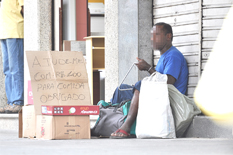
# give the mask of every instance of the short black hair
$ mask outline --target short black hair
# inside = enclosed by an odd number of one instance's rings
[[[173,40],[173,33],[171,25],[168,24],[163,22],[159,22],[157,23],[153,26],[162,25],[163,26],[163,30],[165,33],[166,34],[171,33],[172,34],[171,41]]]

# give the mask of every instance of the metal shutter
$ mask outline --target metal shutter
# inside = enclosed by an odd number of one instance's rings
[[[200,54],[201,45],[200,43],[201,33],[199,33],[201,29],[201,19],[200,21],[201,15],[200,4],[199,0],[182,0],[184,1],[176,0],[154,0],[153,3],[154,4],[153,9],[153,23],[161,22],[165,22],[170,24],[173,28],[173,45],[179,49],[183,54],[186,58],[189,70],[188,91],[187,89],[186,95],[192,98],[196,86],[200,75],[200,69],[201,67],[200,62],[201,52]],[[154,64],[155,67],[159,59],[160,55],[158,51],[154,51]]]
[[[203,14],[202,21],[203,26],[202,31],[202,50],[201,63],[202,63],[201,67],[201,71],[203,71],[208,58],[211,52],[215,42],[217,41],[217,37],[219,32],[221,29],[224,19],[226,16],[229,10],[232,6],[233,2],[233,0],[203,0],[203,6],[202,4]]]

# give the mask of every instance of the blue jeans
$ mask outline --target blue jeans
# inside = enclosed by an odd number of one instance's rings
[[[131,100],[133,96],[135,88],[136,89],[140,92],[141,82],[142,81],[139,81],[133,86],[132,86],[125,84],[121,84],[120,88],[122,89],[131,88],[132,88],[132,90],[128,90],[120,91],[118,88],[118,87],[115,89],[112,99],[110,99],[110,101],[112,104],[121,103],[122,101],[130,99]]]
[[[23,39],[18,39],[12,38],[14,39],[5,39],[1,40],[2,55],[3,65],[3,71],[5,75],[5,85],[6,95],[8,100],[7,103],[11,105],[14,104],[19,105],[23,105],[24,103],[24,54]]]

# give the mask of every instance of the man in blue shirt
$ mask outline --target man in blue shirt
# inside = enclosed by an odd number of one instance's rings
[[[138,61],[137,66],[139,70],[142,70],[147,71],[151,74],[155,72],[156,71],[161,73],[162,74],[166,74],[168,78],[167,82],[168,84],[172,84],[183,94],[185,94],[187,89],[188,77],[188,69],[186,61],[184,57],[181,52],[172,45],[173,35],[172,29],[170,25],[162,22],[154,25],[152,29],[152,38],[151,38],[153,50],[159,50],[161,56],[155,70],[144,60],[139,58],[137,58]],[[132,125],[136,119],[138,110],[139,97],[141,84],[141,80],[135,84],[134,88],[133,95],[131,102],[131,106],[126,120],[122,126],[116,132],[112,133],[110,138],[132,138],[136,136],[134,135],[130,135],[130,130]]]

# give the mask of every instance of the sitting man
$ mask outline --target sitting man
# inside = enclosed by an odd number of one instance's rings
[[[172,46],[173,33],[170,25],[165,23],[158,23],[153,26],[152,39],[153,50],[159,50],[161,56],[158,63],[156,67],[156,71],[167,75],[168,79],[166,83],[174,85],[182,94],[185,94],[187,89],[188,75],[188,69],[186,61],[183,55],[182,54],[176,47]],[[133,92],[133,96],[131,102],[131,106],[126,120],[122,126],[115,132],[111,134],[110,138],[129,138],[136,137],[129,134],[132,125],[136,119],[138,110],[139,98],[140,91],[141,81],[140,81],[135,84]],[[139,70],[143,70],[147,71],[151,74],[155,71],[147,62],[142,59],[138,58],[137,59],[138,61],[137,66]]]

